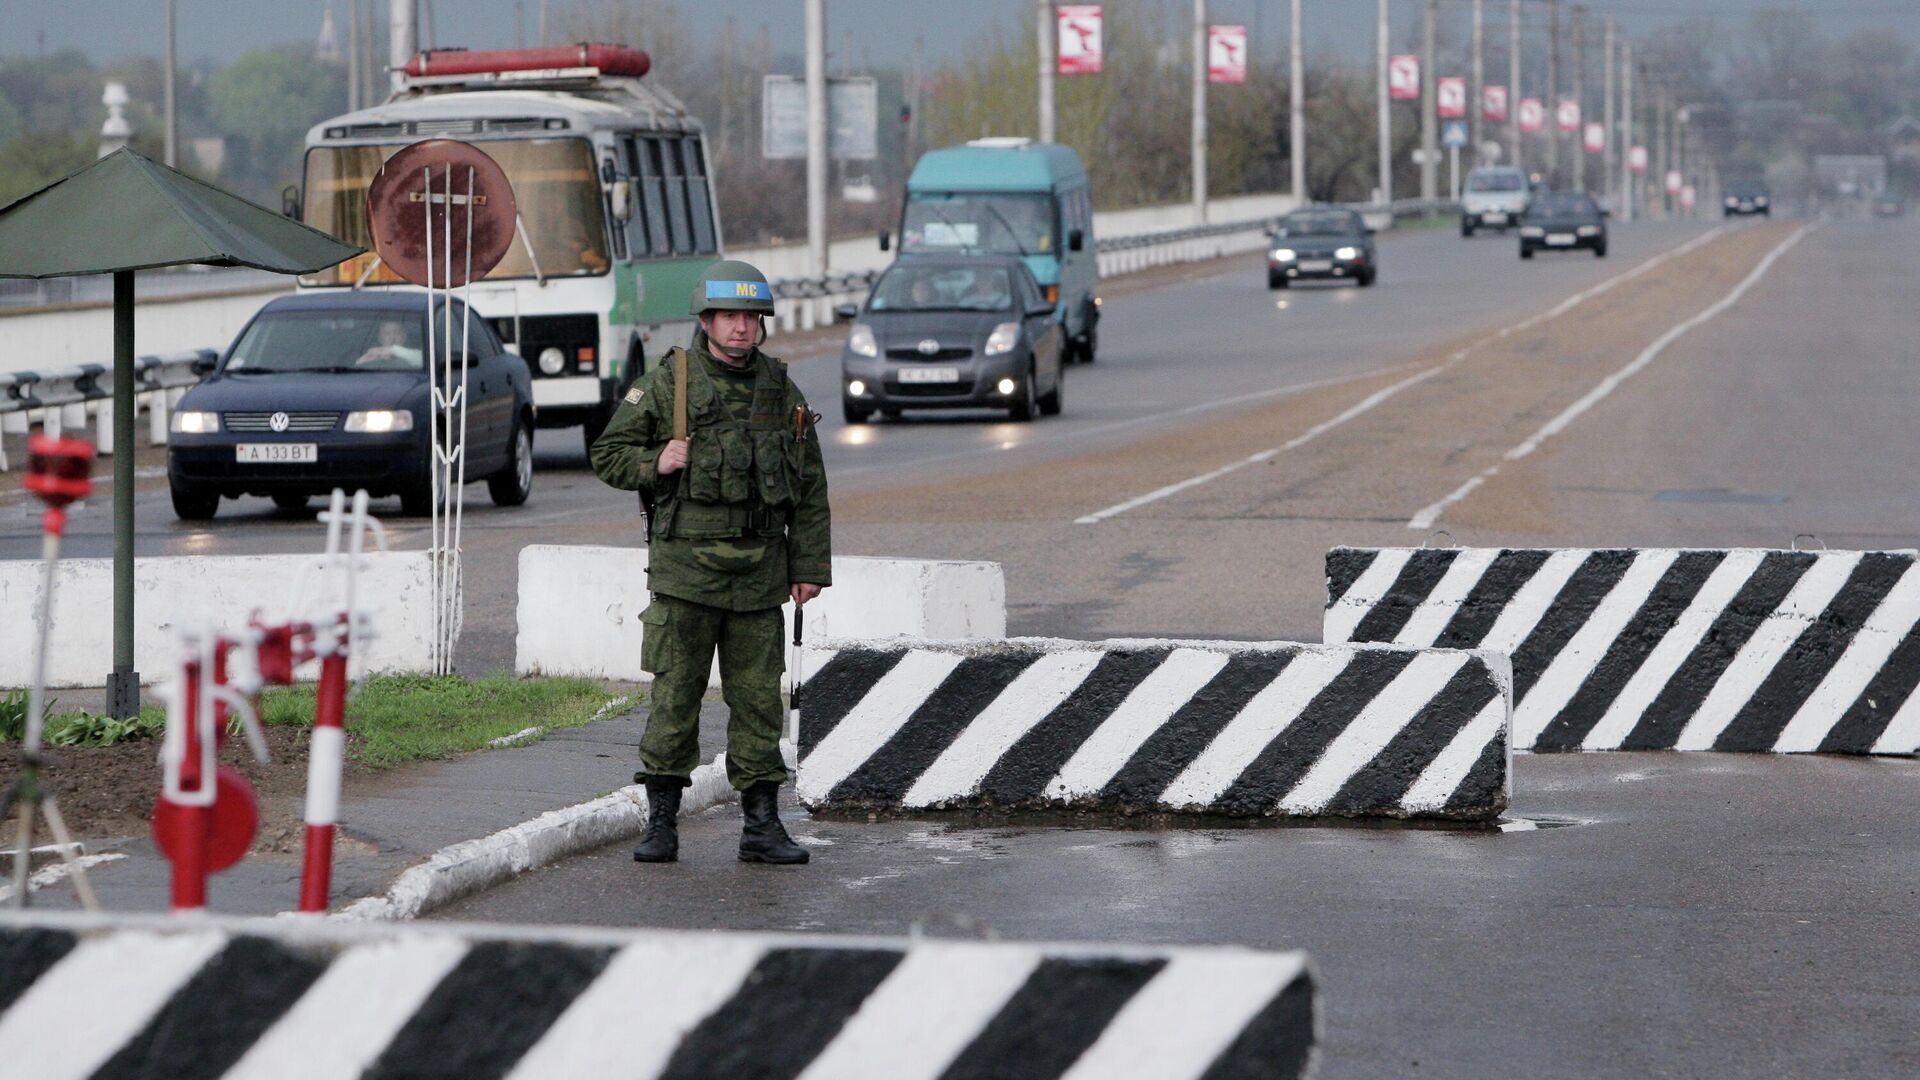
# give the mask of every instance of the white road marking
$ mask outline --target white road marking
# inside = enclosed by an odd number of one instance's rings
[[[1415,549],[1380,549],[1374,559],[1341,597],[1323,614],[1323,641],[1332,644],[1350,641],[1353,634],[1365,616],[1385,595],[1413,555]]]
[[[1780,733],[1773,749],[1777,752],[1814,752],[1835,724],[1880,671],[1890,655],[1920,619],[1920,567],[1911,564],[1855,634],[1844,653]]]
[[[800,1080],[935,1080],[957,1058],[1027,980],[1042,959],[1037,949],[936,942],[917,943],[800,1076]]]
[[[1551,721],[1575,695],[1678,556],[1673,548],[1639,551],[1632,564],[1555,657],[1514,709],[1513,732],[1516,747],[1531,747]]]
[[[691,937],[634,942],[613,957],[604,972],[587,987],[515,1065],[508,1080],[534,1080],[551,1077],[653,1077],[667,1064],[687,1033],[733,996],[765,953],[763,946],[745,940]]]
[[[797,773],[796,786],[805,800],[821,800],[891,737],[964,658],[960,653],[928,650],[911,650],[882,677],[822,740],[805,759],[805,767]]]
[[[125,932],[83,941],[42,976],[0,1018],[0,1060],[20,1066],[20,1075],[47,1077],[88,1077],[142,1029],[175,992],[227,943],[226,936],[212,932],[186,933]]]
[[[1077,750],[1045,788],[1045,797],[1064,800],[1098,793],[1128,761],[1133,752],[1229,662],[1229,653],[1206,650],[1176,649],[1145,678]]]
[[[1401,802],[1401,808],[1410,813],[1432,812],[1442,809],[1479,759],[1483,750],[1498,731],[1509,723],[1508,702],[1503,694],[1492,700],[1459,732],[1411,785]]]
[[[1377,758],[1383,749],[1472,657],[1461,651],[1422,652],[1373,698],[1333,740],[1301,780],[1280,801],[1281,808],[1296,813],[1309,813],[1322,809],[1359,770]]]
[[[1708,750],[1796,640],[1842,588],[1864,554],[1860,552],[1825,552],[1796,583],[1779,607],[1764,620],[1738,652],[1678,736],[1676,750]]]
[[[83,873],[99,865],[123,860],[129,857],[124,853],[114,852],[88,855],[77,855],[72,866],[63,858],[32,874],[27,881],[28,893],[33,893],[66,879],[75,865]],[[7,902],[12,898],[13,888],[10,883],[0,884],[0,902]],[[36,851],[46,850],[37,847]]]
[[[1296,655],[1275,680],[1259,692],[1163,792],[1159,800],[1170,806],[1207,806],[1224,793],[1269,744],[1293,722],[1320,691],[1348,666],[1356,654],[1352,650],[1328,651],[1306,650]]]
[[[1457,365],[1479,348],[1563,314],[1582,303],[1673,258],[1694,250],[1725,230],[1718,226],[1678,247],[1651,257],[1626,271],[1571,296],[1549,310],[1485,336],[1451,355],[1445,362],[1423,370],[1378,391],[1334,417],[1311,428],[1280,446],[1264,450],[1197,476],[1168,485],[1076,519],[1075,524],[1090,525],[1205,484],[1304,445],[1385,403],[1402,391]]]
[[[1564,429],[1580,416],[1611,394],[1623,382],[1653,362],[1675,341],[1693,329],[1716,317],[1738,302],[1812,226],[1803,225],[1766,255],[1754,269],[1722,299],[1664,333],[1624,367],[1603,379],[1591,390],[1503,455],[1504,460],[1517,461],[1530,455],[1544,442]],[[1417,530],[1429,530],[1445,511],[1499,472],[1500,466],[1496,462],[1438,501],[1420,510],[1408,520],[1406,527]]]
[[[249,1050],[224,1076],[224,1080],[273,1080],[293,1076],[318,1080],[350,1080],[363,1074],[449,971],[468,953],[467,943],[448,936],[422,935],[351,948],[339,956],[299,1000]]]
[[[1009,748],[1071,695],[1104,656],[1095,650],[1043,654],[986,707],[915,782],[901,799],[904,806],[918,807],[971,793]]]
[[[1729,553],[1709,576],[1700,591],[1634,673],[1600,719],[1581,742],[1583,750],[1616,749],[1642,717],[1720,615],[1759,566],[1765,553],[1751,550],[1737,550]]]
[[[1163,1080],[1191,1080],[1201,1076],[1259,1012],[1303,971],[1305,961],[1299,952],[1277,956],[1220,954],[1175,957],[1106,1024],[1101,1034],[1064,1075],[1061,1080],[1105,1080],[1116,1077],[1154,1077]]]
[[[1443,631],[1500,552],[1494,548],[1470,548],[1459,551],[1429,595],[1424,598],[1393,641],[1397,644],[1430,647]]]

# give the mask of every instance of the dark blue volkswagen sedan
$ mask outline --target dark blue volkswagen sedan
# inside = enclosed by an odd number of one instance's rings
[[[211,520],[222,497],[267,496],[284,509],[302,507],[315,494],[364,488],[373,496],[397,495],[410,516],[430,513],[429,386],[425,360],[429,299],[417,292],[327,293],[277,298],[259,311],[200,384],[185,393],[170,420],[168,471],[173,506],[182,520]],[[466,327],[468,481],[485,480],[496,506],[524,504],[531,491],[534,418],[529,372],[521,358],[506,351],[485,321],[476,315]],[[435,302],[435,334],[443,334],[450,304],[456,351],[463,332],[463,309],[458,298]]]

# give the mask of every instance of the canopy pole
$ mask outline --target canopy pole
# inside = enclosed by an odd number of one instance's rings
[[[134,670],[134,591],[135,441],[134,426],[135,308],[134,271],[114,271],[114,446],[114,562],[113,566],[114,658],[106,695],[106,715],[120,719],[132,717],[140,711],[139,675]]]

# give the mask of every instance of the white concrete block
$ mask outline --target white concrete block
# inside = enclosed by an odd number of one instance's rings
[[[639,680],[642,630],[638,617],[651,600],[646,584],[647,549],[596,546],[529,545],[520,554],[515,669],[519,673]],[[805,636],[816,641],[830,637],[888,638],[991,638],[1005,636],[1005,579],[997,563],[837,556],[833,561],[834,585],[808,606]]]
[[[135,562],[135,666],[146,684],[166,679],[177,657],[177,631],[195,628],[240,629],[256,608],[267,622],[319,615],[337,593],[323,574],[323,555],[144,557]],[[372,618],[377,637],[365,642],[355,669],[370,671],[429,671],[429,561],[423,551],[369,554],[358,591]],[[112,565],[109,559],[71,559],[59,564],[48,666],[49,687],[64,688],[103,685],[112,666]],[[40,605],[41,563],[29,560],[0,560],[0,686],[26,686],[31,680],[34,616]],[[317,667],[309,665],[304,677],[317,678]]]

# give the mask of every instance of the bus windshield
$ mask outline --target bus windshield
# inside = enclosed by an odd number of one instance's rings
[[[976,193],[916,192],[909,195],[903,220],[901,251],[971,251],[1023,255],[1055,254],[1053,198],[1046,193]]]
[[[561,138],[518,141],[490,141],[476,144],[501,165],[513,187],[517,208],[535,252],[540,275],[556,277],[605,273],[609,264],[607,230],[590,144],[581,138]],[[370,251],[301,280],[308,285],[353,284],[374,259],[366,211],[367,188],[385,160],[403,149],[402,145],[311,148],[305,162],[304,223]],[[485,277],[493,279],[533,277],[536,269],[525,244],[517,237],[503,258]],[[382,264],[367,279],[369,283],[397,282],[401,279]]]

